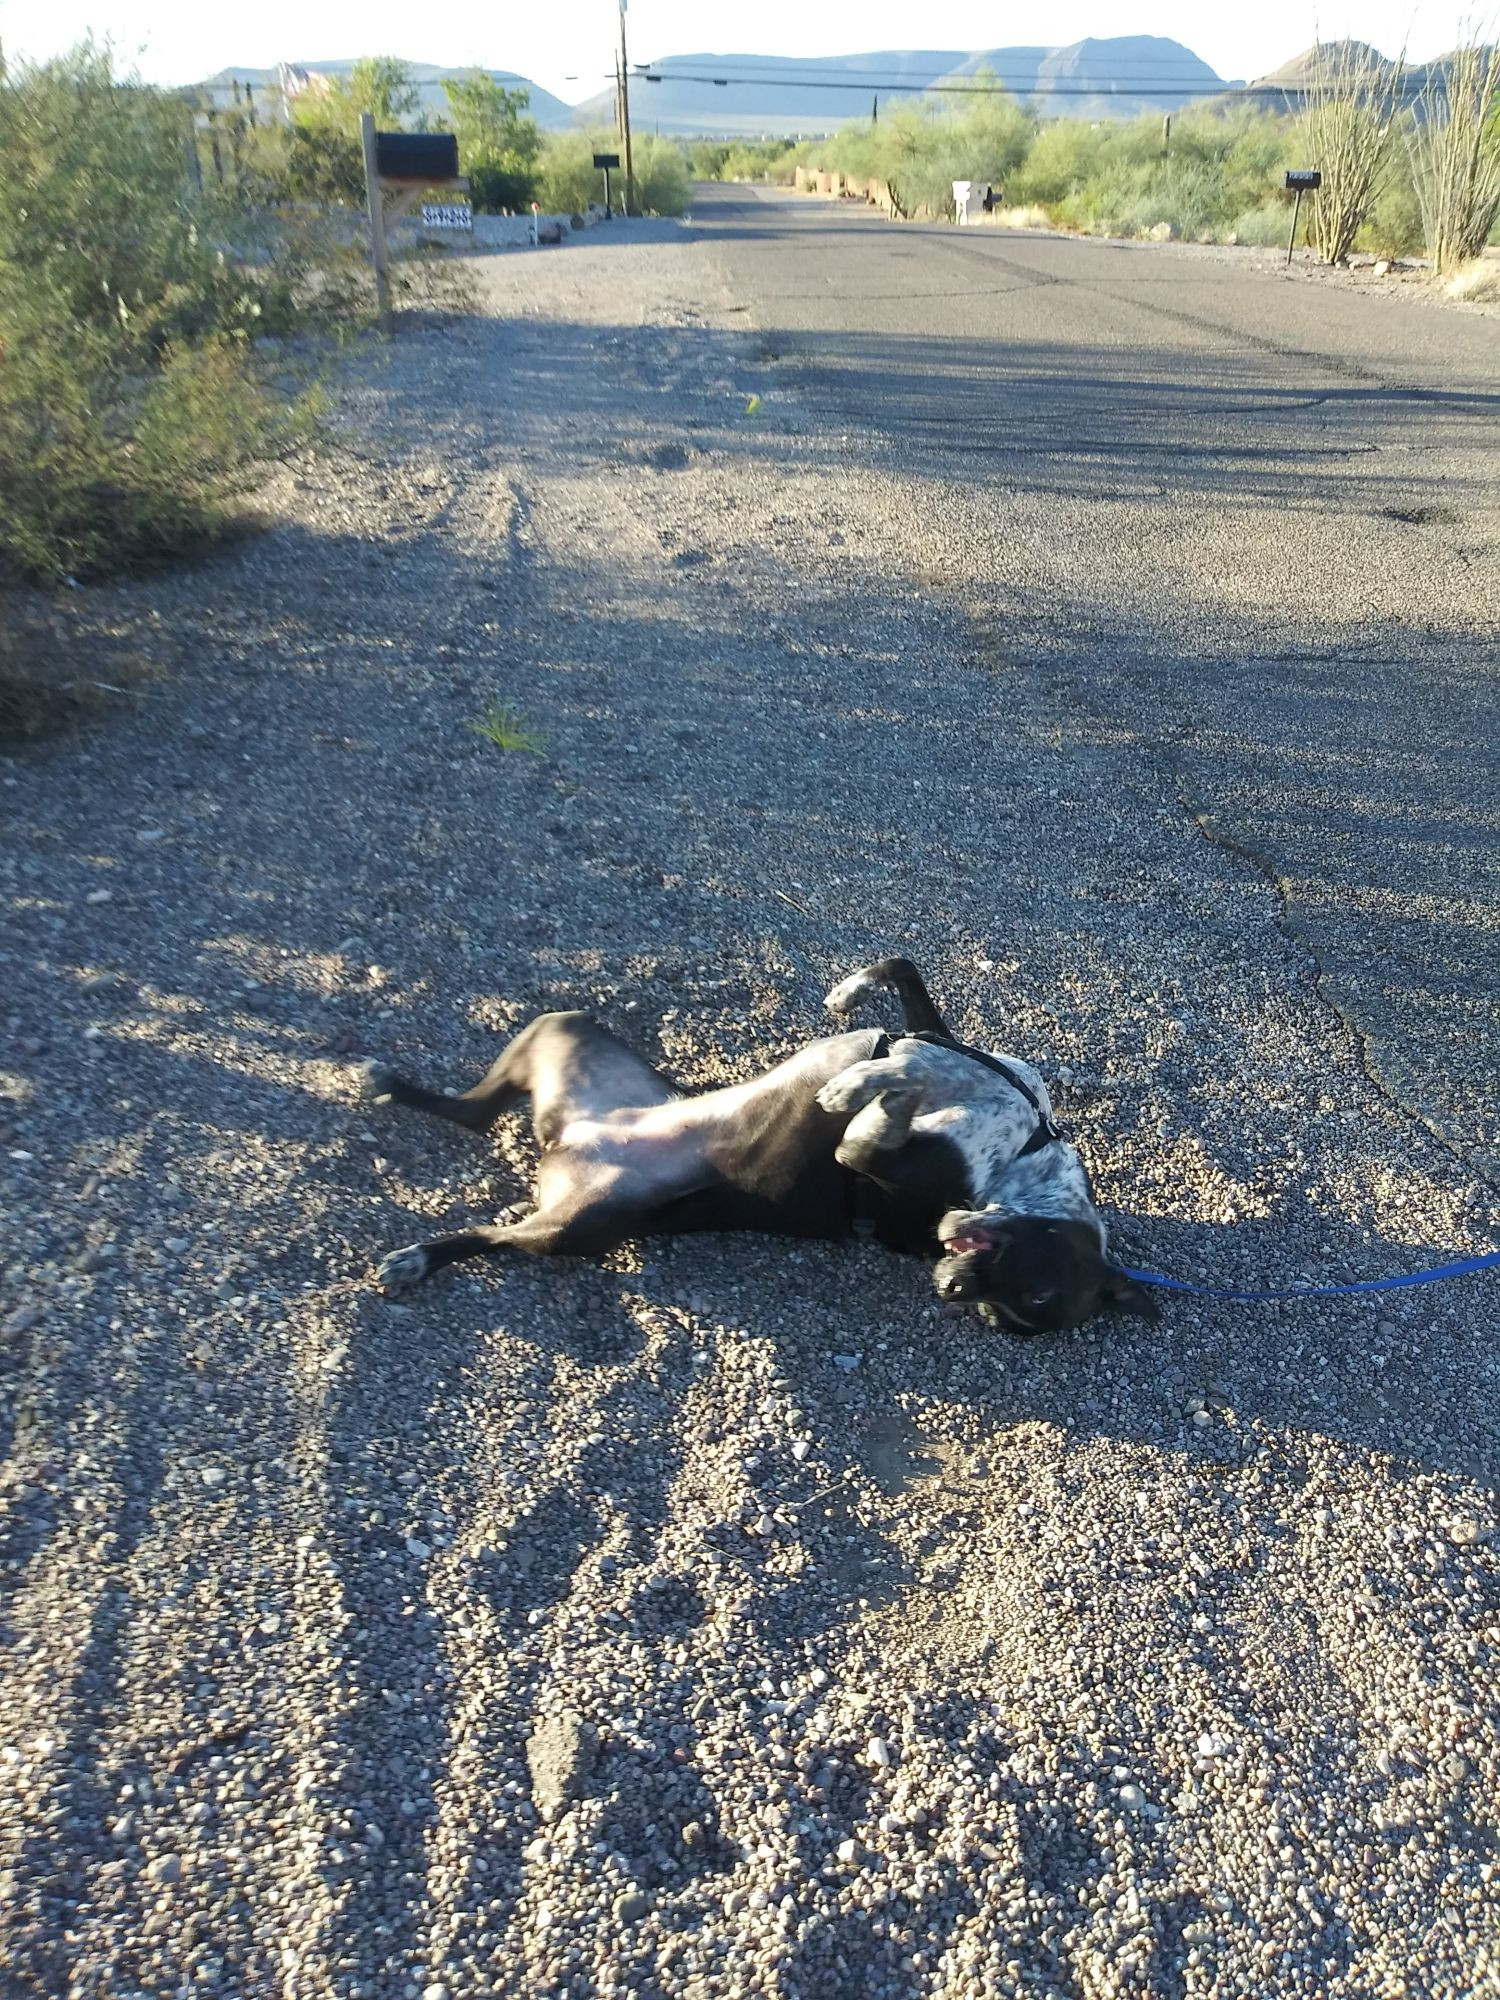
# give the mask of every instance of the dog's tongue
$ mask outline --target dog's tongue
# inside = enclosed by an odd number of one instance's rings
[[[950,1253],[959,1255],[976,1253],[989,1248],[987,1239],[977,1234],[961,1234],[945,1240],[943,1247]]]

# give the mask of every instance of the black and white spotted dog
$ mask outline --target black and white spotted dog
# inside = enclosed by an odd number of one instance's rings
[[[457,1097],[427,1090],[378,1065],[366,1067],[373,1093],[478,1131],[527,1096],[539,1147],[536,1204],[532,1212],[391,1253],[376,1274],[385,1286],[411,1285],[457,1259],[516,1251],[545,1255],[600,1255],[635,1237],[738,1229],[825,1240],[870,1233],[893,1247],[936,1255],[936,1289],[945,1300],[976,1305],[995,1323],[1025,1335],[1077,1327],[1104,1308],[1154,1315],[1151,1298],[1108,1260],[1106,1235],[1079,1155],[1053,1124],[1047,1087],[1031,1064],[965,1047],[948,1030],[911,961],[893,957],[854,973],[831,991],[825,1004],[838,1015],[889,988],[901,1001],[905,1030],[859,1029],[814,1041],[752,1082],[689,1096],[582,1013],[544,1014],[521,1031],[478,1085]]]

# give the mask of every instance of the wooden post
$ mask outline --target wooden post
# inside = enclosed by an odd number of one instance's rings
[[[638,212],[633,170],[633,160],[628,88],[628,64],[626,42],[626,12],[627,0],[620,0],[619,10],[620,26],[620,101],[624,162],[624,210],[627,215]]]
[[[375,125],[372,113],[365,112],[360,115],[372,257],[376,281],[378,314],[382,330],[389,335],[393,330],[393,320],[388,257],[384,225],[384,199],[377,161]]]

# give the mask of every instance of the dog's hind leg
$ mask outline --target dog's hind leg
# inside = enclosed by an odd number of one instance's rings
[[[455,1096],[429,1090],[376,1063],[365,1066],[370,1092],[476,1131],[487,1129],[501,1113],[530,1096],[537,1143],[550,1146],[571,1120],[619,1108],[667,1102],[678,1094],[672,1085],[613,1035],[580,1012],[544,1014],[531,1022],[511,1041],[478,1085]]]
[[[638,1218],[633,1212],[600,1200],[567,1211],[537,1211],[517,1221],[479,1227],[396,1250],[383,1259],[376,1272],[376,1281],[382,1288],[397,1289],[414,1285],[447,1265],[461,1260],[516,1251],[542,1256],[599,1256],[625,1242]]]
[[[828,992],[824,1004],[832,1012],[842,1015],[852,1012],[857,1005],[884,990],[893,990],[900,1001],[905,1031],[914,1034],[929,1034],[951,1043],[955,1039],[932,999],[919,971],[911,960],[897,956],[878,961],[851,974]]]

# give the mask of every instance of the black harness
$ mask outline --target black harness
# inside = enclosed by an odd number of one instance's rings
[[[1065,1134],[1043,1109],[1036,1095],[1021,1075],[1005,1062],[989,1053],[931,1032],[918,1031],[895,1038],[899,1040],[912,1039],[961,1054],[997,1074],[1025,1099],[1037,1115],[1038,1124],[1015,1156],[1020,1159],[1051,1144],[1065,1141]],[[891,1038],[883,1031],[870,1059],[879,1061],[891,1053]]]

